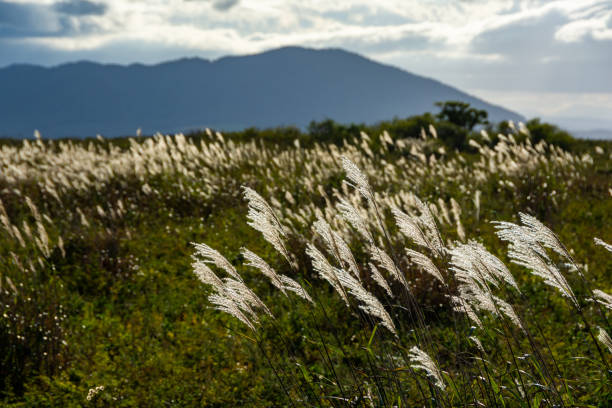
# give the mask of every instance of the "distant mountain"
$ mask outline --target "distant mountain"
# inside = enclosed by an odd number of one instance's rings
[[[602,112],[602,116],[598,117],[582,117],[569,114],[565,114],[550,116],[545,116],[541,118],[547,122],[553,123],[568,132],[575,137],[583,139],[612,140],[612,117]]]
[[[236,130],[251,126],[262,127],[289,125],[304,127],[312,120],[333,119],[340,122],[373,123],[382,120],[435,111],[435,101],[461,100],[488,111],[493,122],[505,119],[523,120],[519,114],[485,102],[442,83],[373,61],[356,54],[337,49],[318,50],[293,47],[286,47],[254,55],[223,58],[213,61],[196,58],[182,59],[150,66],[135,64],[127,66],[83,62],[71,63],[49,68],[29,65],[14,65],[0,69],[0,136],[31,137],[33,130],[38,129],[47,138],[71,136],[80,137],[94,136],[98,133],[108,136],[130,135],[140,127],[144,133],[183,131],[206,127],[225,130]]]
[[[590,130],[574,130],[569,132],[573,135],[578,138],[584,139],[605,140],[612,140],[612,129],[592,129]]]

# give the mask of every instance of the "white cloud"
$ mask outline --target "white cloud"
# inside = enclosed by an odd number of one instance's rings
[[[436,45],[430,51],[437,55],[445,53],[451,58],[471,56],[470,43],[483,33],[510,25],[540,18],[553,11],[563,15],[569,20],[555,35],[558,41],[578,41],[587,34],[597,40],[611,39],[611,29],[605,26],[612,13],[612,6],[600,0],[512,1],[508,0],[486,1],[458,1],[380,0],[374,3],[368,0],[339,0],[334,2],[315,0],[141,0],[100,0],[105,6],[105,14],[86,16],[89,28],[96,29],[81,32],[77,30],[58,35],[24,37],[25,41],[62,50],[89,50],[115,42],[130,40],[175,45],[208,52],[247,53],[289,44],[316,46],[341,46],[346,43],[380,44],[382,50],[389,47],[385,45],[417,34]],[[16,0],[12,3],[35,4],[51,7],[58,1],[46,0]],[[490,58],[497,59],[502,52],[497,52]],[[81,20],[74,18],[76,28]],[[398,43],[397,53],[403,49]]]
[[[612,28],[607,25],[612,23],[612,10],[604,10],[598,12],[594,15],[569,22],[561,27],[555,34],[555,38],[561,41],[568,42],[577,42],[581,40],[586,36],[590,36],[594,39],[599,40],[612,40]]]

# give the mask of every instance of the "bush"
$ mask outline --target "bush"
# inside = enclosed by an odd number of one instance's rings
[[[542,140],[548,143],[562,147],[564,149],[571,149],[575,143],[575,139],[568,132],[563,130],[552,124],[543,122],[538,118],[529,120],[526,124],[526,126],[530,133],[533,142],[536,143]]]

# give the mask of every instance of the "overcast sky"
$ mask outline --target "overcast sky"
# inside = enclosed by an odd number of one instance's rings
[[[330,1],[300,0],[0,0],[0,66],[25,62],[46,65],[84,59],[105,62],[129,63],[136,62],[151,63],[188,56],[212,58],[230,54],[248,54],[286,45],[300,45],[317,48],[340,47],[418,74],[434,78],[529,116],[580,118],[595,118],[582,127],[612,127],[612,0],[482,0],[338,0]]]

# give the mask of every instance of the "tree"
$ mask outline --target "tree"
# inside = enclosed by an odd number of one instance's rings
[[[542,140],[546,141],[548,143],[557,145],[565,149],[570,149],[575,142],[575,139],[568,132],[561,129],[556,126],[549,123],[543,122],[538,118],[535,118],[530,120],[525,124],[530,133],[532,141],[536,143]]]
[[[447,121],[471,131],[476,125],[481,124],[485,125],[489,123],[487,119],[488,115],[486,111],[470,107],[469,103],[458,101],[446,101],[444,102],[436,102],[435,105],[441,108],[441,111],[435,116],[441,120]]]

